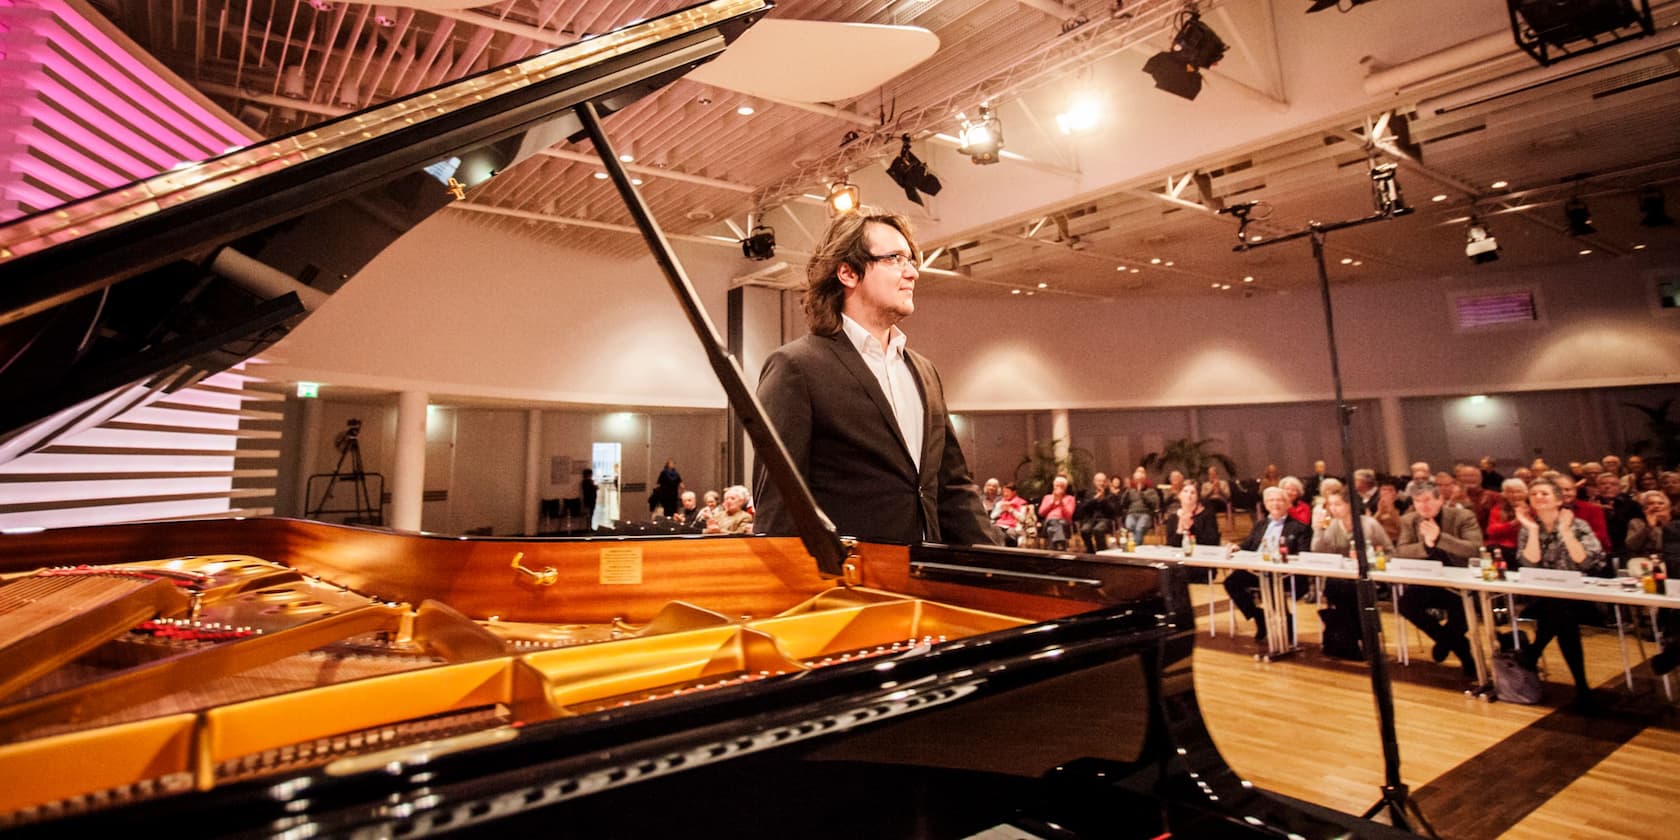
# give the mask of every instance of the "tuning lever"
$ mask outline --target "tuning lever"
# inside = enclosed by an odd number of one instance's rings
[[[558,570],[551,566],[545,566],[540,571],[525,567],[521,562],[524,556],[523,552],[517,552],[513,558],[511,568],[530,578],[532,582],[540,586],[552,586],[558,581]]]

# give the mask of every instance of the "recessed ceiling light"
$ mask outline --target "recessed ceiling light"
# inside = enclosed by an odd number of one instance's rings
[[[1352,264],[1354,262],[1352,258],[1348,257],[1341,258],[1341,264],[1346,265]]]
[[[1251,276],[1246,276],[1242,279],[1244,283],[1250,283],[1254,282],[1255,277]]]
[[[1029,290],[1024,293],[1028,296],[1031,296],[1035,294],[1035,291]]]
[[[1129,273],[1139,273],[1141,269],[1137,268],[1131,268],[1130,270],[1129,268]]]
[[[1449,197],[1445,194],[1437,194],[1432,197],[1432,201],[1437,203],[1446,201]]]
[[[1154,265],[1158,265],[1162,263],[1162,260],[1159,258],[1152,258],[1150,262]]]
[[[1257,242],[1261,241],[1262,237],[1261,235],[1251,235],[1250,240],[1252,242]]]
[[[619,154],[618,157],[620,161],[627,163],[634,162],[634,157],[632,153],[628,151]]]
[[[643,184],[643,180],[637,177],[632,177],[630,182],[634,185],[639,186]]]
[[[1170,260],[1163,262],[1164,266],[1170,267],[1174,265],[1174,262]]]
[[[1232,288],[1230,284],[1222,284],[1221,287],[1222,290],[1228,290]]]
[[[1011,294],[1020,295],[1022,290],[1017,288],[1018,289],[1013,289],[1011,290]]]
[[[1127,267],[1123,265],[1118,265],[1115,271],[1123,272],[1127,270]]]
[[[744,104],[737,108],[737,114],[744,116],[749,116],[755,114],[755,109],[752,105]]]
[[[1508,182],[1504,180],[1494,181],[1490,186],[1493,189],[1504,189],[1509,186]]]
[[[1640,243],[1642,244],[1635,244],[1633,247],[1634,250],[1642,250],[1646,249],[1647,245]]]
[[[1215,282],[1211,284],[1212,288],[1216,288],[1215,289],[1219,288],[1221,284]]]
[[[1584,256],[1589,255],[1593,253],[1593,249],[1583,249],[1578,252],[1579,255]]]
[[[1354,260],[1352,264],[1354,266],[1361,266],[1363,265],[1362,261],[1358,260]]]
[[[608,174],[603,171],[598,171],[594,173],[594,178],[598,180],[604,180],[608,178]]]
[[[1048,288],[1048,283],[1044,282],[1040,282],[1038,285],[1038,289],[1044,289]]]

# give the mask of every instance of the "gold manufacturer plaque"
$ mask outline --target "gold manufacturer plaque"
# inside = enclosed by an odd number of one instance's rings
[[[600,550],[599,581],[600,585],[641,584],[643,559],[641,547],[604,547]]]

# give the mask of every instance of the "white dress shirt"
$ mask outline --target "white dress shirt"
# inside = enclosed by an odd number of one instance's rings
[[[842,314],[843,330],[876,378],[891,407],[915,468],[919,473],[924,435],[925,406],[905,354],[906,334],[895,325],[890,328],[888,346],[883,348],[879,340],[854,320]]]

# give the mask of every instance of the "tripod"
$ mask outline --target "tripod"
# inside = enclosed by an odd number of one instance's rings
[[[317,519],[323,514],[354,514],[346,523],[382,525],[382,508],[372,500],[376,497],[369,491],[368,480],[370,475],[378,480],[380,489],[379,498],[383,499],[383,477],[378,473],[366,473],[359,445],[359,421],[352,419],[346,430],[339,435],[337,442],[340,456],[333,472],[311,475],[308,481],[306,498],[314,498],[313,488],[317,479],[324,479],[324,488],[318,501],[306,510],[306,518]],[[334,509],[327,507],[339,482],[349,482],[354,488],[354,507]],[[350,467],[346,471],[347,460]]]

